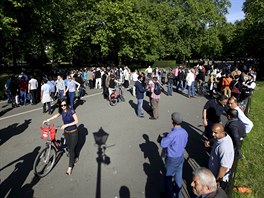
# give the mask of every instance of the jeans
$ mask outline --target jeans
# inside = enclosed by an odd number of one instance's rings
[[[139,117],[143,114],[142,109],[143,111],[143,99],[137,99],[137,103],[138,101],[137,106],[137,114]]]
[[[48,113],[51,113],[51,103],[49,102],[45,103],[43,105],[43,113],[47,112],[46,111],[46,104],[48,107]]]
[[[176,194],[176,198],[180,198],[181,197],[182,179],[182,172],[184,160],[184,155],[181,156],[176,158],[167,157],[165,163],[166,173],[165,184],[167,196],[167,198],[174,198],[174,193]],[[174,178],[175,184],[176,184],[174,188],[172,178]]]
[[[194,84],[194,80],[189,87],[188,85],[188,97],[193,96],[195,96]]]
[[[73,167],[75,160],[75,158],[80,157],[77,154],[76,148],[78,141],[78,131],[70,133],[68,133],[64,132],[64,134],[66,141],[67,146],[69,153],[69,167]]]
[[[37,89],[32,90],[30,91],[32,98],[32,104],[37,104]]]
[[[71,109],[74,109],[74,102],[75,96],[75,92],[69,92],[68,95],[69,93],[69,97]]]
[[[172,96],[173,88],[173,83],[168,83],[167,92],[168,95]]]
[[[20,91],[20,103],[26,105],[26,101],[27,99],[26,95],[26,91]],[[24,99],[24,104],[23,102]],[[22,99],[23,97],[23,101]]]
[[[63,99],[64,95],[64,90],[58,90],[58,99],[61,100]]]

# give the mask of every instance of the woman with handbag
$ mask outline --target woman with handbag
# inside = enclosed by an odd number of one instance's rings
[[[78,162],[79,153],[76,148],[77,147],[78,139],[78,128],[77,130],[78,119],[77,115],[75,111],[69,107],[66,100],[61,100],[60,103],[58,113],[43,122],[43,124],[52,120],[60,116],[61,115],[64,124],[60,128],[64,130],[64,134],[69,154],[69,163],[68,168],[66,172],[67,175],[71,175],[74,164]]]

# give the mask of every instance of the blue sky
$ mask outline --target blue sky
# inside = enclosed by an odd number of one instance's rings
[[[227,21],[233,23],[237,20],[245,19],[244,18],[244,12],[242,10],[243,2],[244,4],[245,0],[230,0],[231,4],[232,4],[230,9],[229,7],[229,13],[230,14],[226,15]]]

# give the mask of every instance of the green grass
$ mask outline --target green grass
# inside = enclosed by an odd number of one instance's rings
[[[237,172],[235,180],[235,186],[244,186],[250,188],[253,192],[250,194],[244,194],[234,191],[233,197],[237,198],[263,198],[264,196],[263,185],[264,187],[264,170],[263,172],[264,164],[264,118],[264,82],[258,82],[252,98],[251,105],[251,109],[249,115],[248,115],[254,124],[254,126],[252,130],[244,140],[242,150],[243,150],[244,158],[240,160],[238,165]]]

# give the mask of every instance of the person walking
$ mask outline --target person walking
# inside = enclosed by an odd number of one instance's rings
[[[181,124],[183,120],[181,113],[175,112],[171,114],[171,118],[173,127],[172,129],[166,136],[162,138],[160,142],[160,146],[167,149],[167,155],[165,161],[166,174],[165,181],[165,186],[166,190],[167,198],[175,198],[174,194],[176,194],[176,198],[180,198],[181,196],[182,181],[182,177],[184,158],[184,150],[187,144],[188,138],[188,134],[185,129],[181,128]],[[173,178],[176,184],[175,188],[173,185]],[[173,190],[175,189],[176,191]]]
[[[74,104],[75,94],[76,90],[79,91],[80,88],[80,84],[74,80],[73,80],[71,76],[68,76],[68,81],[69,79],[67,87],[66,92],[68,91],[68,94],[70,103],[70,107],[73,109],[74,109]],[[76,88],[76,84],[77,86],[77,90]]]
[[[64,81],[61,76],[62,75],[58,75],[57,78],[55,85],[56,83],[56,95],[57,95],[59,100],[62,100],[66,95],[66,86]]]
[[[145,91],[146,91],[142,83],[143,81],[143,76],[141,75],[139,75],[138,78],[137,82],[136,80],[134,87],[135,85],[136,90],[137,106],[137,115],[139,118],[143,118],[144,116],[143,111],[142,113],[143,109],[143,102]]]
[[[43,105],[43,113],[46,113],[46,104],[48,107],[48,114],[52,114],[51,109],[51,103],[52,99],[50,93],[51,95],[51,88],[49,84],[47,83],[48,81],[46,78],[42,80],[42,84],[43,83],[41,87],[41,101]]]
[[[62,130],[64,130],[64,134],[69,154],[69,162],[68,167],[66,173],[67,175],[71,175],[74,164],[75,162],[76,164],[79,159],[79,153],[78,153],[76,148],[78,141],[78,131],[77,127],[78,121],[78,117],[75,111],[69,107],[66,101],[67,100],[61,100],[59,106],[58,113],[48,119],[43,121],[43,124],[49,122],[54,119],[55,119],[60,116],[62,116],[63,125],[61,127]]]

